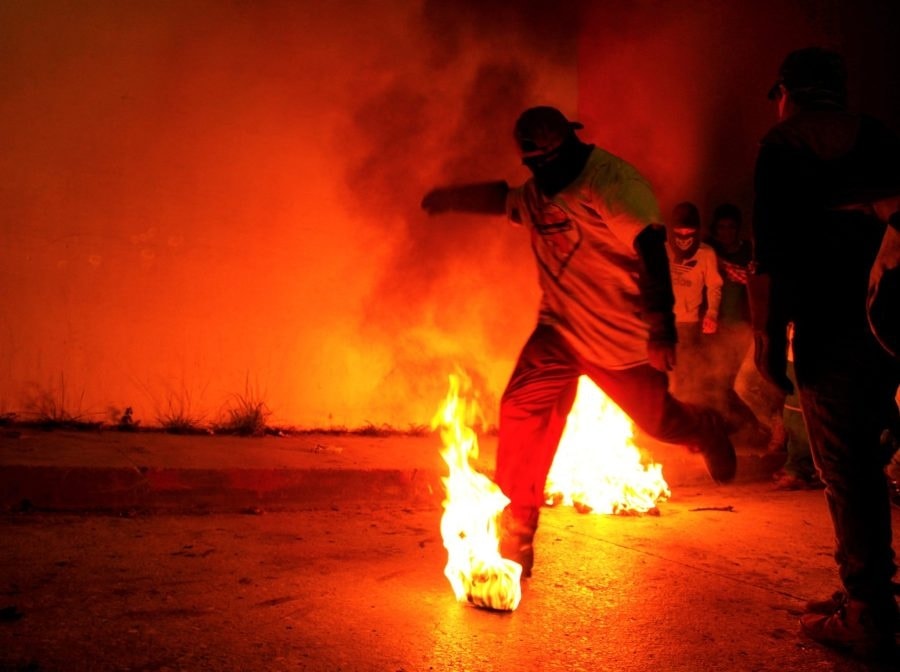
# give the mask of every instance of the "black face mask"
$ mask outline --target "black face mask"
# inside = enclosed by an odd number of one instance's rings
[[[575,180],[581,173],[594,146],[580,142],[573,133],[559,147],[548,153],[523,159],[523,164],[531,170],[538,188],[545,196],[552,196],[560,192]]]
[[[672,241],[671,246],[676,260],[680,261],[692,258],[699,247],[700,241],[698,230],[693,233],[688,235],[680,235],[673,232],[671,234]]]

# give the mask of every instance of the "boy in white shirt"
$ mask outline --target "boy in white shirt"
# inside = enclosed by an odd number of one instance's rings
[[[669,223],[670,239],[667,245],[675,304],[674,311],[679,344],[678,363],[673,374],[672,389],[681,399],[715,406],[716,382],[714,372],[715,362],[711,362],[703,336],[714,334],[718,331],[718,312],[721,301],[723,280],[719,273],[716,254],[712,247],[700,241],[700,218],[698,208],[691,202],[682,202],[674,207]]]

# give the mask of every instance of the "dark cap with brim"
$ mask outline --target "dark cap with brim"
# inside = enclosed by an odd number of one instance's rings
[[[551,152],[562,144],[575,130],[582,129],[583,125],[576,121],[569,121],[563,113],[556,108],[548,106],[539,106],[527,109],[519,117],[514,128],[514,137],[521,151],[526,154],[537,154]]]
[[[768,92],[768,98],[773,101],[779,97],[779,87],[783,86],[790,94],[807,94],[815,96],[830,95],[837,97],[846,96],[846,71],[842,57],[836,52],[818,47],[810,47],[790,52],[780,66],[778,78]]]

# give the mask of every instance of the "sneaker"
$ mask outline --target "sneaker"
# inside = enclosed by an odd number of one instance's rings
[[[503,558],[514,561],[522,566],[522,578],[531,578],[534,561],[534,556],[533,541],[525,537],[516,535],[508,535],[501,538],[500,549],[500,554]]]
[[[696,449],[703,457],[709,474],[716,483],[723,484],[733,480],[736,473],[737,462],[735,450],[726,430],[723,418],[716,411],[708,411],[704,421],[705,428],[703,441]]]
[[[841,589],[833,593],[829,598],[818,600],[811,600],[806,603],[805,608],[805,612],[810,613],[824,615],[832,615],[843,605],[846,600],[847,596]]]
[[[847,594],[842,590],[837,590],[828,598],[817,600],[810,600],[805,605],[805,612],[812,614],[817,614],[829,616],[838,611],[844,604],[847,600]],[[889,622],[892,622],[892,626],[895,633],[900,632],[900,611],[896,607],[896,601],[893,610],[889,605],[886,610]],[[892,587],[895,595],[900,591],[900,584],[894,583]]]
[[[896,649],[893,624],[886,614],[886,610],[878,610],[867,603],[847,597],[834,613],[830,615],[811,613],[804,614],[800,620],[801,629],[805,635],[823,645],[848,652],[859,658],[868,659],[893,660],[896,655]]]

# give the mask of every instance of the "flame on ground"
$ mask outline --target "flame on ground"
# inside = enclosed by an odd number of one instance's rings
[[[480,417],[480,411],[472,391],[470,380],[462,373],[449,375],[450,390],[432,422],[433,429],[439,427],[444,448],[441,454],[449,468],[449,475],[443,479],[446,492],[441,528],[444,545],[448,552],[448,562],[444,571],[459,601],[466,600],[479,607],[505,611],[515,610],[521,599],[521,564],[501,557],[499,550],[498,518],[509,500],[494,482],[471,467],[470,460],[478,456],[478,441],[473,426]]]
[[[667,484],[663,478],[661,465],[654,463],[643,465],[640,452],[633,440],[633,424],[629,417],[587,377],[581,376],[578,391],[545,486],[548,503],[573,505],[581,511],[593,511],[599,513],[637,513],[653,510],[658,502],[667,499],[671,494]]]

